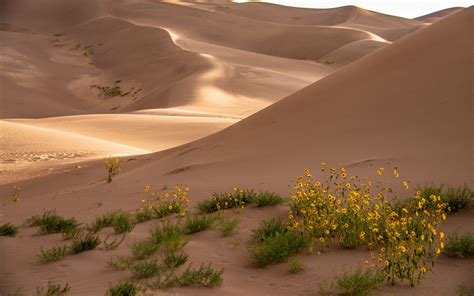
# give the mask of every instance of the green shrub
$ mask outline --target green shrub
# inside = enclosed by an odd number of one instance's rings
[[[255,195],[256,196],[252,199],[252,203],[256,205],[258,207],[271,206],[275,206],[284,203],[285,201],[282,197],[277,194],[273,192],[272,192],[264,191],[266,192],[261,192]]]
[[[471,202],[473,194],[472,190],[468,186],[458,187],[446,187],[443,185],[438,186],[430,185],[418,189],[421,193],[421,197],[428,198],[432,195],[441,196],[443,202],[447,202],[449,206],[448,208],[451,212],[455,212],[461,209],[466,207]]]
[[[79,224],[76,219],[72,218],[68,219],[63,218],[62,216],[56,215],[55,210],[47,211],[41,216],[34,216],[27,221],[27,225],[31,227],[35,227],[36,226],[40,227],[40,234],[46,234],[66,232],[71,231],[78,228]]]
[[[337,290],[340,295],[345,295],[362,296],[369,295],[382,284],[384,280],[382,276],[373,271],[368,269],[364,270],[359,269],[354,272],[346,272],[336,277],[335,285]]]
[[[210,213],[215,212],[222,209],[242,208],[246,205],[251,204],[255,198],[256,194],[253,190],[245,190],[234,188],[233,192],[229,193],[213,193],[211,199],[203,201],[198,204],[198,208],[201,213]]]
[[[68,249],[69,250],[67,246],[63,246],[61,247],[52,247],[51,249],[45,250],[41,246],[40,254],[37,256],[39,257],[41,262],[46,263],[48,263],[58,261],[66,257],[68,253]]]
[[[295,232],[287,231],[288,232],[279,233],[272,237],[270,237],[261,242],[257,243],[249,248],[250,256],[257,265],[262,266],[267,266],[267,265],[284,261],[292,255],[295,254],[307,246],[307,242],[301,234]]]
[[[155,259],[151,259],[153,260],[147,260],[138,262],[132,266],[132,271],[135,278],[139,279],[152,277],[159,274],[160,272],[160,267]]]
[[[456,296],[472,296],[473,294],[469,292],[469,290],[464,283],[462,283],[457,286],[455,293]]]
[[[120,256],[115,258],[111,258],[106,262],[106,266],[109,268],[113,270],[125,270],[131,267],[133,262],[133,260],[132,259],[127,257],[122,257]]]
[[[147,258],[151,256],[158,250],[159,246],[160,245],[156,242],[151,240],[146,240],[144,241],[136,242],[131,246],[132,253],[134,257],[135,258],[139,260]]]
[[[305,267],[304,263],[300,260],[296,258],[290,258],[288,262],[289,271],[292,273],[296,273],[294,274],[301,272],[305,269]]]
[[[46,287],[38,287],[36,293],[37,296],[58,296],[63,295],[69,292],[71,288],[68,283],[63,287],[62,288],[60,284],[55,285],[50,282],[48,282],[48,286]]]
[[[18,231],[18,227],[15,226],[10,223],[7,223],[0,226],[0,236],[5,236],[14,237],[17,235]]]
[[[153,219],[154,218],[153,213],[151,210],[145,209],[140,209],[140,210],[136,212],[135,217],[137,222],[139,223],[148,221]]]
[[[161,243],[167,252],[174,252],[182,248],[187,244],[188,240],[185,235],[184,231],[179,223],[175,224],[167,221],[161,223],[161,226],[156,225],[151,229],[152,239],[156,243]]]
[[[219,229],[222,235],[225,237],[232,235],[235,231],[240,222],[241,221],[237,218],[230,218],[223,215],[224,216],[219,217]]]
[[[212,228],[214,221],[214,217],[213,217],[209,215],[195,215],[197,216],[192,216],[188,217],[185,223],[184,227],[185,231],[187,234],[191,234],[207,230],[211,228]]]
[[[114,223],[119,231],[122,227],[126,228],[128,227],[126,219],[131,224],[129,220],[128,214],[118,210],[115,211],[109,212],[97,217],[96,218],[93,224],[89,225],[87,228],[90,232],[96,233],[100,231],[106,227],[114,227]],[[125,225],[120,225],[123,223]]]
[[[115,233],[119,233],[130,232],[134,229],[134,224],[130,221],[130,217],[127,213],[121,212],[117,212],[113,217],[112,224],[113,230],[114,228]]]
[[[448,235],[445,246],[444,251],[447,255],[451,257],[459,258],[474,257],[474,234],[470,233],[469,234],[459,235]]]
[[[126,234],[123,234],[122,238],[119,240],[116,239],[118,238],[113,238],[110,242],[109,240],[110,236],[108,234],[107,236],[104,240],[103,242],[104,246],[107,251],[112,250],[116,250],[124,240],[126,236]]]
[[[106,296],[132,296],[137,295],[140,291],[141,290],[139,286],[135,283],[130,281],[125,281],[117,284],[109,288],[106,293]]]
[[[182,274],[176,275],[172,274],[163,280],[159,279],[155,286],[159,288],[168,288],[178,286],[200,286],[212,288],[217,286],[221,284],[223,280],[222,278],[223,270],[217,271],[213,269],[210,265],[201,265],[199,269],[195,269],[189,266]]]
[[[182,252],[178,254],[174,253],[168,253],[163,259],[163,261],[168,268],[175,268],[180,266],[186,263],[188,259],[188,255],[183,252]]]
[[[86,233],[83,232],[73,238],[71,248],[72,253],[75,254],[86,251],[95,249],[101,242],[100,238],[98,236],[88,232]]]
[[[466,186],[462,187],[449,187],[443,192],[442,199],[444,202],[448,203],[451,212],[455,212],[468,206],[471,201],[473,194],[469,187]]]
[[[279,234],[287,232],[288,230],[286,223],[282,220],[273,218],[274,219],[265,220],[261,222],[257,228],[252,230],[252,238],[254,241],[261,242],[265,241],[270,238],[274,237]]]

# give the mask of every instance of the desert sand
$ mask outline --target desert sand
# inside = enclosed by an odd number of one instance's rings
[[[27,218],[53,208],[60,214],[87,223],[99,215],[115,209],[134,211],[140,206],[144,185],[160,188],[186,183],[190,188],[192,204],[210,198],[211,193],[228,191],[235,187],[274,191],[287,198],[290,184],[307,168],[317,169],[322,161],[337,167],[341,162],[354,174],[371,177],[376,166],[397,166],[405,179],[415,186],[429,184],[474,185],[473,139],[473,8],[453,8],[413,19],[405,19],[351,6],[328,9],[301,9],[265,3],[236,4],[229,1],[78,0],[0,0],[0,194],[1,198],[0,223],[23,224]],[[223,284],[216,288],[176,288],[155,292],[162,295],[317,295],[320,285],[348,266],[360,266],[368,252],[362,249],[346,250],[338,247],[322,255],[301,255],[308,267],[304,274],[290,275],[284,263],[262,269],[253,266],[246,250],[251,231],[262,219],[287,216],[288,206],[281,205],[273,208],[248,208],[238,214],[241,222],[234,236],[223,238],[215,230],[198,233],[184,248],[194,265],[210,262],[225,271]],[[65,244],[60,234],[37,236],[34,229],[22,227],[17,238],[0,237],[0,296],[20,291],[28,296],[49,281],[72,285],[71,295],[103,295],[111,283],[131,278],[129,271],[108,271],[104,264],[110,257],[128,254],[130,244],[147,236],[152,221],[137,225],[116,251],[93,250],[47,265],[38,263],[39,248]],[[378,292],[382,295],[450,295],[462,281],[473,291],[474,263],[473,259],[455,260],[441,255],[434,270],[419,287],[411,288],[407,285],[383,286]],[[442,228],[447,232],[472,232],[474,228],[474,208],[451,215]],[[121,171],[111,184],[105,184],[103,159],[110,156],[122,157],[124,163]],[[11,204],[12,185],[21,186],[20,202]],[[101,91],[105,86],[120,91],[114,95]]]

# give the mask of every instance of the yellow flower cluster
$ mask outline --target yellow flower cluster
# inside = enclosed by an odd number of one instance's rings
[[[174,191],[171,193],[167,192],[159,194],[158,192],[151,189],[149,185],[145,185],[144,190],[145,194],[141,201],[142,207],[138,210],[148,212],[153,211],[159,219],[160,218],[174,213],[180,216],[185,216],[188,210],[188,204],[190,203],[189,194],[189,187],[185,185],[178,184],[174,186]]]
[[[388,208],[389,214],[384,216],[384,219],[377,223],[377,227],[383,227],[384,231],[383,235],[378,236],[373,243],[379,245],[378,255],[376,259],[378,263],[384,262],[382,267],[383,272],[387,275],[387,279],[393,283],[397,280],[407,279],[412,286],[420,282],[425,273],[433,267],[435,258],[441,251],[444,247],[444,233],[438,231],[441,221],[446,219],[446,213],[447,204],[442,202],[440,196],[432,195],[428,198],[421,197],[419,192],[417,192],[412,202],[398,211]],[[372,260],[376,256],[372,252]]]
[[[114,177],[120,172],[123,161],[119,158],[109,158],[104,160],[104,166],[106,167],[107,171],[107,175],[106,179],[107,183],[111,183]]]
[[[442,240],[444,234],[437,235],[439,226],[442,220],[446,218],[445,212],[447,205],[441,201],[440,196],[432,196],[428,199],[422,198],[418,192],[412,202],[406,207],[396,209],[386,200],[389,193],[394,192],[391,188],[378,182],[373,187],[371,181],[367,179],[362,180],[355,176],[348,177],[348,173],[344,167],[327,169],[324,162],[321,169],[323,178],[314,180],[311,172],[306,169],[304,175],[298,178],[291,196],[291,208],[288,214],[289,224],[292,229],[301,233],[310,241],[310,252],[316,248],[318,253],[327,249],[332,239],[337,238],[343,247],[352,248],[365,244],[371,251],[372,267],[378,266],[379,270],[391,281],[408,279],[412,285],[419,282],[421,278],[431,267],[436,255],[440,253],[443,246]],[[385,168],[379,168],[376,172],[377,177],[383,175]],[[394,168],[393,173],[394,178],[399,178],[398,168]],[[402,185],[408,190],[409,181],[403,181]]]

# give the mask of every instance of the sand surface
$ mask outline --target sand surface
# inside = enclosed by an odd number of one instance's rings
[[[234,186],[275,191],[287,197],[290,183],[307,167],[316,169],[323,160],[334,166],[342,163],[355,174],[374,177],[374,166],[398,166],[404,179],[419,185],[435,183],[474,185],[473,139],[473,47],[472,34],[474,10],[454,8],[411,20],[382,14],[351,6],[329,9],[301,9],[263,3],[240,4],[221,1],[93,0],[89,1],[63,0],[0,0],[0,198],[0,223],[22,224],[26,219],[47,209],[88,222],[98,215],[114,209],[135,210],[140,204],[144,185],[150,184],[157,188],[182,183],[190,185],[193,204],[210,197],[211,192],[230,191]],[[241,224],[234,236],[223,238],[214,230],[195,235],[185,248],[195,266],[207,262],[225,269],[223,285],[214,289],[176,288],[165,291],[164,295],[317,295],[321,283],[332,280],[334,274],[348,267],[360,265],[368,254],[364,249],[346,250],[337,248],[321,256],[301,256],[309,269],[298,275],[288,274],[286,263],[259,270],[252,265],[246,249],[251,231],[261,219],[287,216],[287,206],[269,209],[249,208],[240,213]],[[20,290],[28,296],[49,280],[72,285],[71,295],[103,295],[110,283],[130,278],[130,272],[110,272],[104,265],[111,256],[128,254],[130,244],[147,236],[151,222],[138,224],[116,251],[95,250],[46,265],[39,263],[36,256],[41,248],[64,244],[60,235],[35,236],[35,230],[22,227],[17,238],[0,237],[0,296]],[[385,287],[380,290],[381,295],[450,295],[463,280],[473,290],[474,263],[472,259],[454,260],[442,255],[433,273],[416,289],[407,286]],[[474,212],[472,208],[449,217],[444,227],[447,232],[465,232],[474,230]],[[124,166],[112,184],[104,183],[103,157],[123,156]],[[20,203],[10,202],[13,184],[22,187]],[[119,92],[112,96],[101,90],[105,87]]]

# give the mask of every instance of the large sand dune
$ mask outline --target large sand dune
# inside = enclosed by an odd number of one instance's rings
[[[403,180],[410,179],[413,186],[432,182],[473,185],[472,85],[473,79],[471,31],[474,8],[462,10],[429,25],[423,20],[409,20],[351,7],[323,10],[290,8],[262,3],[236,4],[225,1],[92,0],[88,1],[57,0],[27,1],[0,0],[2,51],[0,58],[0,92],[1,174],[0,196],[8,205],[0,210],[0,221],[19,225],[32,216],[54,208],[60,213],[89,223],[96,216],[115,209],[134,210],[139,206],[145,183],[161,188],[184,182],[190,186],[192,203],[209,198],[211,193],[231,190],[233,186],[275,191],[286,196],[289,184],[307,167],[316,169],[323,160],[332,166],[343,162],[353,174],[374,176],[374,166],[399,166]],[[287,216],[287,206],[269,209],[246,209],[240,215],[241,223],[235,237],[223,238],[214,230],[195,235],[185,248],[195,266],[207,262],[225,269],[223,286],[213,289],[176,288],[162,293],[192,295],[313,295],[324,281],[332,281],[335,273],[364,261],[367,251],[336,249],[321,256],[304,256],[308,269],[300,275],[289,275],[285,264],[261,270],[251,266],[246,247],[251,231],[262,218]],[[130,278],[129,271],[111,272],[104,267],[110,256],[130,254],[129,246],[147,236],[150,223],[138,224],[116,251],[93,250],[47,265],[38,263],[36,255],[43,248],[64,244],[60,235],[36,236],[33,229],[23,228],[17,238],[0,238],[0,294],[13,293],[19,289],[29,294],[48,281],[71,284],[73,295],[103,295],[110,283]],[[463,281],[472,289],[473,260],[455,261],[441,255],[434,273],[415,289],[403,286],[381,288],[380,295],[448,295]],[[111,184],[104,184],[105,169],[99,156],[124,155],[123,169]],[[444,229],[451,232],[473,230],[474,224],[472,208],[450,217]],[[119,86],[125,92],[134,88],[131,94],[104,98],[94,86]],[[13,184],[22,186],[20,203],[9,204]]]

